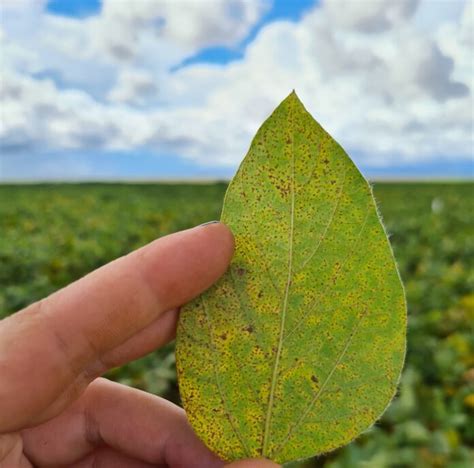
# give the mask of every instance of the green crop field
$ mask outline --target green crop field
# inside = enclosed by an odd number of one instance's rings
[[[394,249],[406,290],[409,310],[408,354],[397,398],[379,422],[349,446],[300,466],[351,467],[474,467],[474,285],[474,183],[375,183],[374,192]],[[226,184],[219,183],[206,185],[136,184],[20,185],[0,185],[0,319],[47,295],[105,263],[165,234],[218,218]],[[173,349],[171,345],[124,367],[110,371],[108,377],[179,401],[176,384]]]

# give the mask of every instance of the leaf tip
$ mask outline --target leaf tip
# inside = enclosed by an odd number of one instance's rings
[[[285,100],[291,101],[295,101],[298,103],[302,104],[301,101],[298,96],[295,90],[296,89],[292,89],[291,93],[289,94]]]

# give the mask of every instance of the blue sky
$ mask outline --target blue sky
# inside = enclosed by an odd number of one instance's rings
[[[229,178],[234,173],[260,123],[294,87],[310,112],[343,146],[367,177],[419,178],[474,177],[472,110],[472,2],[461,0],[411,0],[327,1],[215,0],[200,3],[194,0],[135,2],[133,8],[113,0],[25,0],[1,4],[0,45],[2,71],[0,149],[0,180],[53,180]]]
[[[82,17],[100,13],[101,4],[99,0],[50,0],[46,5],[46,10],[54,14],[75,17]]]

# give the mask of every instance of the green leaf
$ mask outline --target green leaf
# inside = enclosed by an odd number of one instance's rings
[[[405,355],[406,309],[404,293],[389,243],[378,215],[370,187],[345,152],[311,116],[293,91],[278,107],[257,132],[249,151],[227,191],[221,220],[232,228],[236,242],[236,252],[228,272],[213,287],[182,310],[179,322],[176,353],[180,393],[190,422],[197,433],[212,450],[227,460],[249,457],[267,457],[280,463],[329,451],[349,442],[378,419],[394,395]]]

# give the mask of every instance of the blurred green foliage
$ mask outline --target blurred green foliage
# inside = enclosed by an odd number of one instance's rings
[[[328,455],[293,465],[299,467],[364,468],[403,467],[473,467],[474,460],[474,183],[376,183],[374,189],[405,285],[409,310],[408,348],[406,363],[397,397],[379,422],[351,444]],[[0,319],[47,295],[96,268],[160,236],[219,217],[226,183],[185,185],[171,184],[104,184],[0,186]],[[107,373],[110,378],[178,401],[172,344],[141,359]]]

